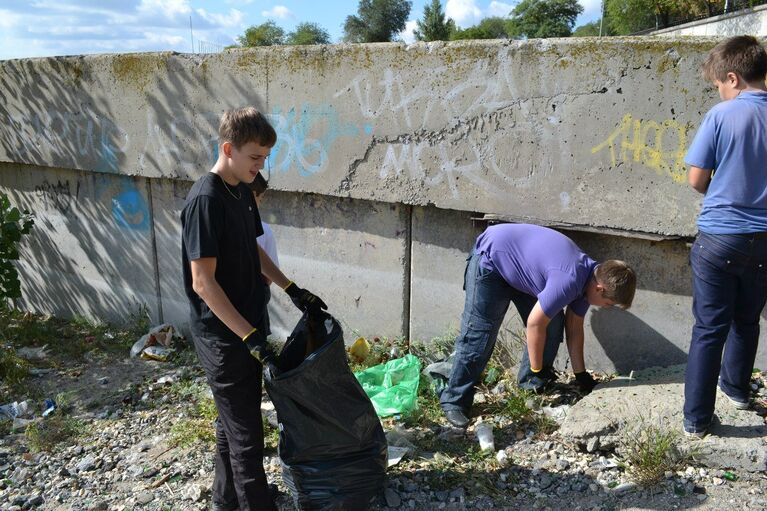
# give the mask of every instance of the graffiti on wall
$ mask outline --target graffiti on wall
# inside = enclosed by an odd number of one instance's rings
[[[328,164],[328,153],[339,138],[356,136],[361,131],[358,127],[350,123],[342,121],[336,109],[330,105],[312,105],[304,103],[299,109],[294,107],[284,111],[279,108],[273,110],[269,117],[277,133],[277,142],[270,156],[271,170],[278,173],[285,173],[294,168],[301,176],[311,176],[326,169]]]
[[[80,189],[80,183],[76,181],[74,193],[72,192],[72,188],[69,180],[58,180],[55,182],[45,180],[39,185],[35,186],[34,190],[40,199],[45,209],[54,209],[63,215],[67,215],[71,209],[73,201],[75,201],[79,195]]]
[[[669,176],[677,184],[685,181],[686,171],[684,160],[687,147],[687,135],[691,127],[675,120],[669,119],[660,122],[636,118],[631,114],[626,114],[617,128],[602,142],[590,150],[593,155],[606,150],[609,155],[611,164],[614,168],[621,163],[635,162],[649,168],[661,175]]]

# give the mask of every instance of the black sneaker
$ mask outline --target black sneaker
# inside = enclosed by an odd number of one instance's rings
[[[237,500],[226,503],[221,503],[214,501],[211,502],[210,511],[239,511],[239,506]]]
[[[470,421],[468,417],[460,410],[446,410],[444,414],[448,422],[454,426],[460,428],[466,428]]]

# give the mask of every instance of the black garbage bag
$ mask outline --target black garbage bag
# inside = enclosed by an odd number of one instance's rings
[[[265,387],[275,407],[280,429],[279,454],[282,462],[283,480],[292,493],[296,506],[301,510],[363,511],[371,507],[370,503],[383,488],[387,463],[387,443],[381,424],[370,401],[348,366],[341,327],[330,314],[303,315],[280,354],[275,370],[265,371]]]

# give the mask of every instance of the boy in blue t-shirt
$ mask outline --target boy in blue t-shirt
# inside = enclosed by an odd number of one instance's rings
[[[749,408],[750,381],[757,350],[760,314],[767,300],[767,158],[767,89],[764,84],[767,73],[767,51],[753,36],[738,36],[723,41],[710,52],[703,66],[703,77],[717,87],[722,102],[712,108],[703,119],[685,159],[689,166],[688,183],[699,192],[705,194],[697,224],[699,232],[691,251],[694,323],[685,380],[684,429],[687,434],[701,437],[707,433],[713,419],[717,385],[737,409]]]

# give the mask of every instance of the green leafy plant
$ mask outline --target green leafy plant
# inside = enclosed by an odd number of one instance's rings
[[[0,193],[0,300],[14,300],[21,297],[21,289],[18,271],[13,262],[19,259],[18,245],[24,235],[28,235],[34,223],[31,215],[27,210],[21,211],[16,207],[12,206],[7,196]]]
[[[25,436],[32,451],[52,451],[55,446],[61,443],[73,440],[84,432],[85,425],[80,421],[64,415],[54,414],[48,418],[28,425],[25,431]]]
[[[692,459],[694,453],[680,448],[681,433],[677,429],[671,428],[662,421],[654,422],[640,415],[632,426],[625,427],[621,430],[619,451],[621,458],[621,463],[629,476],[638,484],[645,486],[651,486],[663,480],[665,472],[676,470]]]

